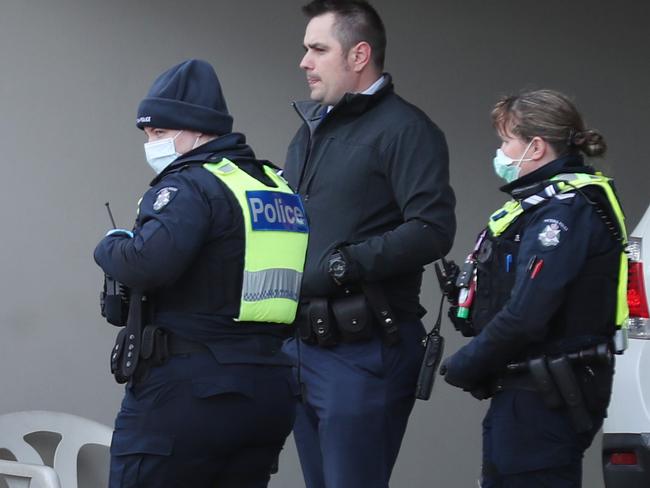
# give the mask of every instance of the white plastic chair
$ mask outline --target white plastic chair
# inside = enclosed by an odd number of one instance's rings
[[[112,429],[95,421],[69,414],[45,411],[24,411],[0,415],[0,449],[8,450],[15,458],[17,463],[11,465],[12,461],[3,461],[0,465],[0,474],[13,469],[16,472],[32,472],[31,482],[46,483],[51,484],[28,485],[32,488],[40,487],[47,488],[77,488],[77,460],[79,452],[84,446],[91,444],[105,446],[111,446]],[[33,468],[43,468],[45,463],[40,453],[24,439],[27,435],[39,432],[59,434],[62,438],[54,450],[53,472],[49,474],[47,469],[38,470]],[[18,488],[16,480],[10,477],[5,479],[10,488]],[[59,477],[56,481],[52,478],[52,474]],[[5,473],[13,476],[20,476],[13,473]]]
[[[10,488],[60,488],[59,478],[54,470],[47,466],[22,463],[6,460],[0,460],[0,474],[5,476],[4,480]]]

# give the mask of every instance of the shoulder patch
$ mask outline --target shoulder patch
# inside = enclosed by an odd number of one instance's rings
[[[153,210],[158,212],[171,202],[178,192],[178,188],[169,186],[171,187],[165,187],[159,190],[156,194],[156,199],[153,204]]]
[[[542,231],[538,235],[538,239],[543,248],[550,248],[559,246],[562,232],[566,232],[569,228],[562,222],[555,219],[545,219],[544,222],[546,225]]]

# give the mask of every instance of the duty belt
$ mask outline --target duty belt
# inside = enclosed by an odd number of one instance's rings
[[[496,379],[490,386],[489,392],[493,394],[509,389],[518,389],[539,392],[546,406],[551,409],[555,408],[566,407],[576,431],[581,433],[593,429],[593,421],[585,405],[583,394],[578,380],[571,364],[594,364],[611,365],[613,358],[612,352],[609,344],[600,344],[589,348],[571,353],[548,357],[544,356],[517,363],[512,363],[507,366],[509,373]]]
[[[168,352],[170,356],[188,354],[210,352],[209,348],[205,344],[193,341],[190,341],[182,338],[177,335],[167,332],[167,338]]]
[[[365,283],[361,285],[361,292],[354,292],[346,288],[345,294],[339,297],[309,297],[302,300],[298,308],[295,324],[298,337],[304,342],[325,347],[333,346],[339,343],[348,343],[369,340],[374,336],[373,329],[378,329],[383,341],[390,346],[399,342],[399,332],[397,328],[397,320],[380,285]]]
[[[111,358],[111,369],[118,383],[124,383],[132,379],[136,382],[141,381],[147,376],[149,370],[153,367],[162,365],[172,356],[178,355],[211,352],[205,344],[187,340],[158,326],[148,325],[139,332],[139,327],[134,330],[126,327],[118,334]],[[129,365],[128,374],[124,374],[124,365]]]

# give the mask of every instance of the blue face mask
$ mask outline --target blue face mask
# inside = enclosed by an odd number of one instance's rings
[[[145,155],[148,163],[157,174],[161,173],[167,166],[180,156],[175,147],[175,140],[182,131],[180,131],[172,138],[168,138],[151,142],[148,142],[144,144]]]
[[[521,169],[521,162],[532,161],[532,158],[523,159],[524,157],[531,146],[533,141],[531,140],[521,157],[521,158],[515,161],[504,154],[500,148],[496,150],[496,155],[493,160],[493,164],[495,172],[497,175],[508,183],[518,179]]]

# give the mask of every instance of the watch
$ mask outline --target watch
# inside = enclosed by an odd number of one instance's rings
[[[348,268],[347,262],[341,252],[336,249],[331,255],[328,262],[328,272],[337,285],[341,285],[345,279]]]

